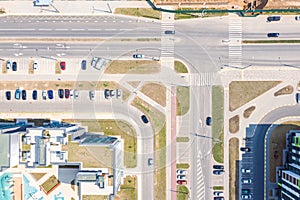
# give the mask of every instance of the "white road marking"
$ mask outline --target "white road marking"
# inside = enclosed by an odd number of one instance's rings
[[[67,31],[69,29],[56,29],[54,30],[61,31]]]
[[[0,29],[0,31],[33,31],[37,29],[35,29]]]
[[[40,31],[51,31],[53,29],[37,29]]]
[[[70,29],[73,31],[84,31],[86,29]]]
[[[111,31],[115,31],[117,29],[105,29],[103,30]]]
[[[105,23],[108,21],[103,21]]]
[[[134,29],[119,29],[122,31],[132,30]]]
[[[89,31],[100,31],[102,29],[86,29]]]

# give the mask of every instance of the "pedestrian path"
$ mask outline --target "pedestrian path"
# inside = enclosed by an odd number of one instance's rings
[[[166,34],[166,31],[174,31],[174,14],[172,13],[162,13],[161,30],[162,37],[161,42],[161,57],[169,57],[174,58],[174,34]]]
[[[213,83],[216,78],[218,74],[213,72],[206,72],[204,73],[194,73],[190,74],[190,85],[195,86],[208,86],[213,85]]]
[[[229,14],[228,21],[229,19],[229,24],[228,28],[229,34],[229,66],[232,67],[236,67],[238,68],[242,66],[242,21],[241,17],[240,17],[235,14]]]

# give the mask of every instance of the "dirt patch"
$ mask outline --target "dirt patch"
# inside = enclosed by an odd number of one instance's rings
[[[252,100],[261,95],[272,88],[282,82],[278,81],[232,81],[229,86],[229,111],[233,111],[238,108]]]
[[[156,19],[161,19],[161,13],[158,11],[154,10],[151,8],[116,8],[114,12],[116,14],[130,15],[131,16],[144,17]]]
[[[252,113],[256,108],[255,106],[252,106],[248,108],[244,111],[243,116],[245,118],[249,118],[250,117]]]
[[[274,96],[278,96],[283,95],[292,94],[293,92],[293,86],[289,85],[287,86],[282,88],[274,93]]]
[[[269,145],[269,181],[274,182],[276,182],[276,166],[281,166],[283,165],[282,161],[283,155],[283,150],[285,149],[286,145],[286,134],[291,130],[300,130],[300,122],[286,122],[283,124],[281,124],[276,127],[272,132],[270,136]]]
[[[34,74],[34,70],[33,65],[34,61],[33,60],[29,60],[28,71],[29,74]]]
[[[229,185],[231,186],[229,192],[229,199],[238,199],[239,183],[237,180],[238,180],[239,174],[239,169],[238,165],[239,161],[239,140],[236,138],[231,138],[229,141],[229,171]]]
[[[140,90],[140,91],[153,100],[159,104],[164,107],[166,106],[166,87],[158,83],[146,83],[145,86],[144,84]]]
[[[61,72],[60,61],[56,61],[55,68],[55,74],[61,74]]]
[[[2,73],[5,74],[7,73],[6,62],[8,61],[2,61]]]
[[[230,133],[237,133],[239,130],[239,115],[235,115],[235,116],[229,119],[229,129]]]
[[[107,67],[104,72],[104,73],[111,74],[146,74],[159,73],[160,71],[160,64],[158,61],[146,60],[116,60],[108,63]]]
[[[133,87],[136,88],[139,86],[140,82],[141,81],[128,81],[127,83]]]

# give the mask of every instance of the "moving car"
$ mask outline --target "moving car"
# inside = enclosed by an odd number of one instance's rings
[[[60,64],[60,66],[61,70],[65,70],[66,68],[66,62],[65,61],[61,61]]]
[[[6,98],[7,100],[11,100],[11,91],[6,91]]]
[[[279,16],[270,16],[267,18],[267,22],[278,21],[280,21],[281,17]]]
[[[37,90],[33,90],[32,94],[32,98],[33,100],[37,100]]]
[[[26,90],[22,90],[22,100],[26,100]]]
[[[94,100],[95,95],[95,91],[94,90],[90,90],[92,91],[89,91],[89,96],[90,100]]]
[[[141,116],[142,121],[146,124],[149,122],[146,116],[144,115]]]
[[[52,90],[48,90],[47,92],[48,96],[49,99],[53,99],[53,91]]]
[[[14,62],[12,64],[12,69],[13,71],[17,71],[17,64],[18,63]]]
[[[47,93],[44,89],[42,92],[42,96],[45,101],[47,98]]]
[[[244,199],[252,199],[252,195],[250,194],[244,194],[246,195],[241,195],[241,198]]]
[[[267,37],[279,37],[280,34],[278,33],[269,33],[268,32]]]
[[[86,60],[82,60],[81,64],[81,68],[82,70],[86,70]]]
[[[105,89],[104,92],[104,96],[107,100],[110,96],[110,92],[109,89]]]
[[[223,165],[222,165],[213,165],[213,169],[222,169],[223,171],[224,167]]]
[[[213,174],[218,175],[223,175],[225,171],[223,170],[213,170]]]
[[[133,58],[142,59],[145,57],[143,54],[133,54]]]
[[[65,89],[65,97],[67,100],[70,96],[70,90],[69,89]]]
[[[64,96],[64,90],[63,89],[59,89],[58,92],[58,94],[59,98],[63,98]]]
[[[186,185],[187,183],[187,181],[185,180],[177,180],[177,184],[180,185]]]
[[[215,196],[219,197],[223,197],[224,195],[225,194],[221,191],[216,191],[212,194]]]
[[[148,166],[152,166],[153,164],[153,160],[154,159],[150,158],[148,160]]]
[[[7,60],[6,65],[6,69],[9,70],[10,69],[12,64],[10,60]]]
[[[15,94],[15,99],[19,100],[21,95],[21,90],[20,89],[16,89]]]
[[[168,34],[175,34],[175,31],[171,30],[167,30],[163,33]]]
[[[211,117],[207,117],[206,120],[206,124],[207,126],[211,126],[212,124],[212,118]]]
[[[250,152],[252,150],[250,148],[246,147],[241,147],[240,150],[246,152]]]
[[[250,169],[242,168],[241,171],[243,173],[251,173],[251,170]]]

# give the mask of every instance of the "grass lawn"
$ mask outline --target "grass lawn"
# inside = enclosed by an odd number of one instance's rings
[[[224,190],[224,186],[213,186],[213,190]]]
[[[82,198],[82,200],[109,200],[110,199],[109,196],[103,195],[83,195]]]
[[[159,73],[160,71],[160,65],[158,61],[146,60],[116,60],[109,62],[107,67],[104,72],[104,73],[111,74],[140,74]]]
[[[175,60],[174,63],[174,68],[177,73],[188,73],[188,70],[186,66],[180,61]]]
[[[30,173],[31,176],[37,181],[41,179],[46,173]]]
[[[286,39],[287,40],[242,40],[242,43],[247,44],[263,43],[271,44],[274,43],[288,43],[286,44],[295,43],[300,43],[300,40],[293,40],[295,39],[290,40]]]
[[[239,117],[239,115],[237,115],[233,116],[233,117],[229,119],[229,129],[230,133],[237,133],[239,130],[239,120],[240,122]]]
[[[252,100],[269,90],[282,82],[280,81],[232,81],[229,86],[229,111],[233,111],[238,108]]]
[[[120,187],[120,191],[117,192],[115,199],[118,200],[136,200],[137,198],[137,177],[135,176],[126,176],[124,179],[124,185],[123,183]]]
[[[179,86],[176,88],[176,92],[177,108],[177,116],[180,116],[185,114],[189,111],[190,105],[190,89],[189,87]]]
[[[283,95],[292,94],[293,92],[293,86],[289,85],[287,86],[283,88],[282,88],[276,92],[275,91],[274,96],[278,96]]]
[[[69,120],[65,120],[63,121],[68,121],[72,123],[76,122],[88,127],[88,131],[93,132],[104,132],[105,135],[112,135],[121,136],[122,139],[124,139],[124,163],[125,167],[129,168],[133,168],[136,167],[137,163],[136,157],[137,151],[137,142],[135,129],[129,124],[126,122],[122,120]]]
[[[239,176],[238,169],[239,171],[237,164],[239,160],[239,140],[236,138],[231,138],[229,141],[229,171],[229,183],[230,187],[229,194],[229,199],[236,199],[239,189],[239,182],[237,181]]]
[[[147,117],[149,119],[151,123],[155,133],[157,133],[162,130],[165,124],[165,118],[164,114],[146,102],[140,98],[139,97],[135,97],[131,104],[143,112]]]
[[[189,142],[189,137],[177,137],[176,140],[176,142]]]
[[[177,200],[188,200],[189,196],[189,191],[187,187],[183,185],[178,185],[177,188]]]
[[[166,167],[165,169],[166,163],[166,128],[164,124],[163,130],[162,128],[159,133],[155,135],[154,142],[154,149],[156,150],[154,156],[155,169],[154,186],[154,192],[155,196],[154,199],[166,199]]]
[[[159,104],[164,107],[166,106],[166,88],[165,86],[158,83],[148,83],[144,85],[143,85],[141,89],[139,90],[143,93]]]
[[[190,167],[188,163],[178,163],[177,165],[176,163],[176,168],[179,169],[188,169]]]
[[[40,186],[47,195],[50,192],[56,187],[60,184],[60,181],[53,175],[50,177],[41,185]]]
[[[213,86],[212,89],[212,117],[213,121],[212,126],[212,137],[214,138],[218,138],[221,142],[216,143],[213,139],[212,141],[213,145],[213,149],[212,149],[214,160],[222,164],[224,161],[224,149],[223,138],[224,133],[223,129],[224,123],[224,90],[222,86]]]
[[[134,16],[141,17],[145,17],[155,19],[161,19],[161,12],[159,11],[154,10],[151,8],[116,8],[114,12],[114,14],[120,14]]]

